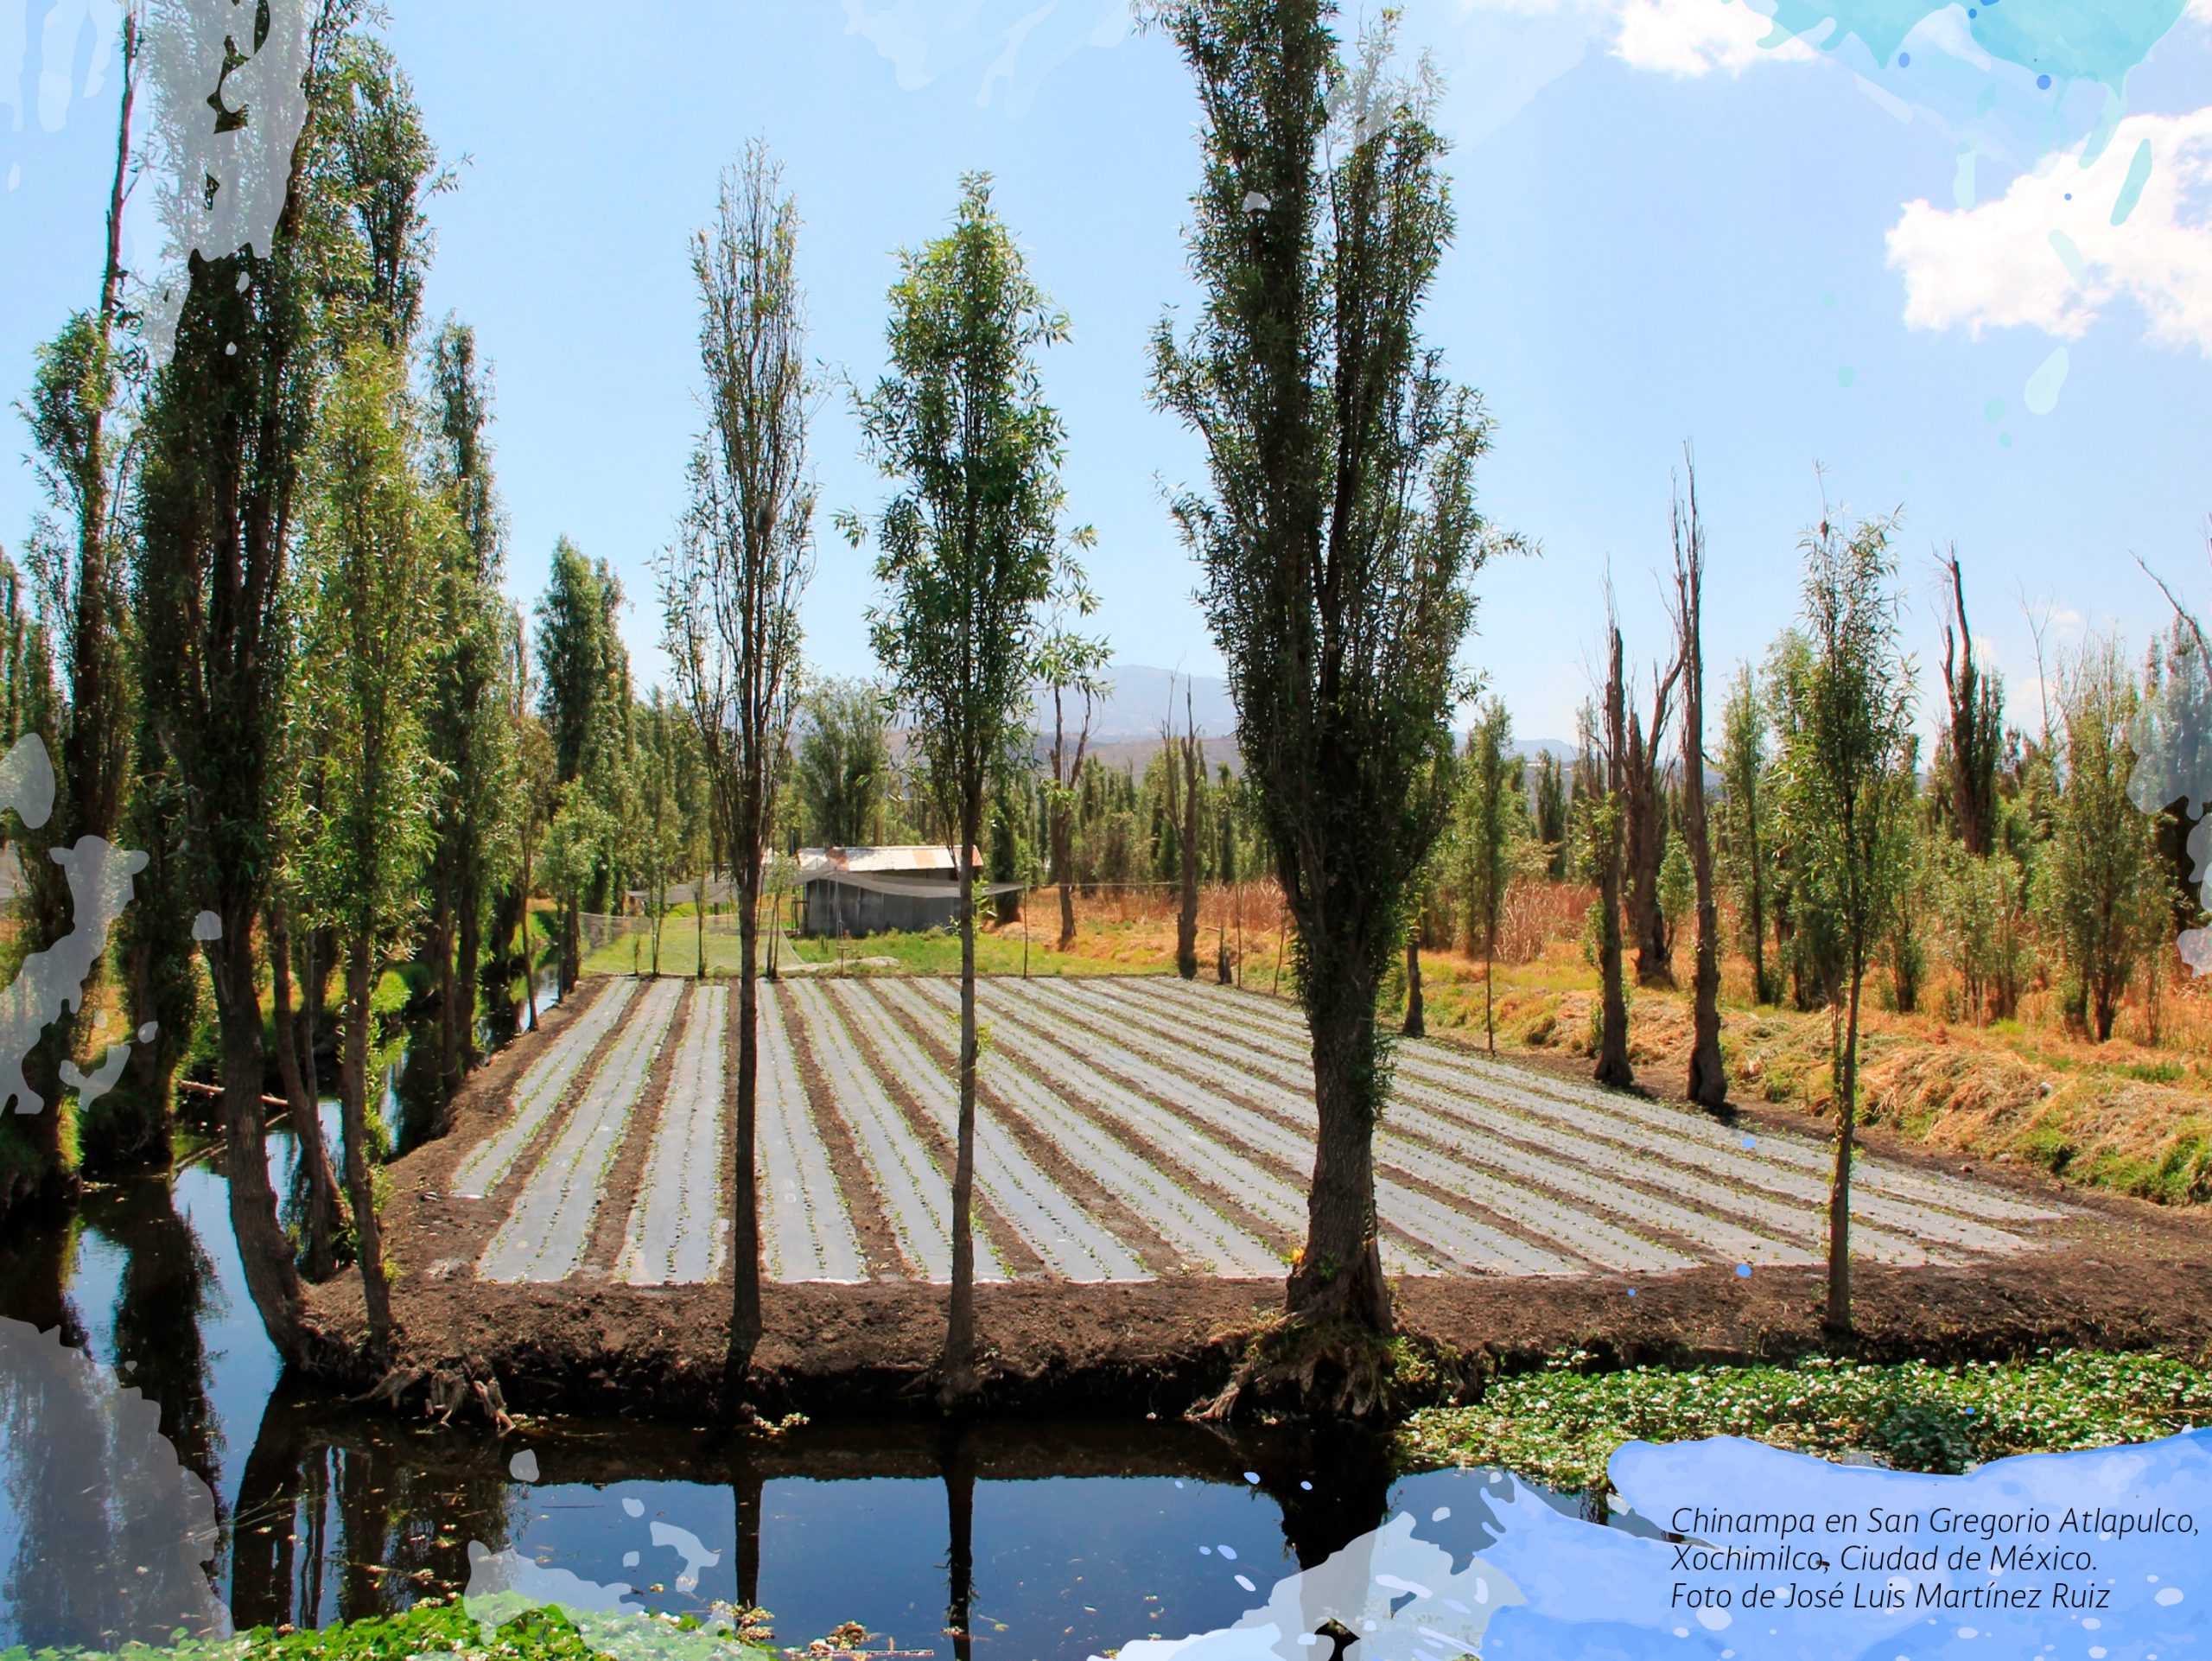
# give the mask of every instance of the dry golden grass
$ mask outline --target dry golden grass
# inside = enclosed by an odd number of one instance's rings
[[[1862,1116],[1933,1147],[1993,1160],[2033,1163],[2071,1180],[2179,1205],[2212,1201],[2212,988],[2190,980],[2175,958],[2152,1006],[2139,984],[2111,1041],[2099,1045],[2063,1024],[2050,988],[2031,989],[2016,1020],[1980,1027],[1946,1020],[1940,1012],[1956,1004],[1944,971],[1929,975],[1917,1014],[1881,1009],[1879,977],[1871,980],[1863,1008]],[[1501,1050],[1587,1055],[1599,983],[1580,945],[1590,889],[1543,881],[1519,882],[1510,894],[1491,991],[1496,1040]],[[1823,1116],[1832,1110],[1834,1022],[1828,1011],[1754,1006],[1749,963],[1731,953],[1723,959],[1723,1046],[1737,1095]],[[1285,939],[1281,894],[1271,881],[1207,889],[1201,896],[1200,974],[1211,981],[1222,930],[1248,990],[1290,991],[1289,974],[1276,968]],[[1077,955],[1128,968],[1157,966],[1174,955],[1176,894],[1155,888],[1078,899]],[[1690,1000],[1682,990],[1631,989],[1630,1055],[1647,1085],[1672,1094],[1685,1084],[1691,1037]],[[1428,1029],[1479,1038],[1484,1023],[1484,965],[1456,949],[1421,954]],[[1057,894],[1037,895],[1031,928],[1057,927]],[[1691,945],[1677,945],[1677,969],[1687,979]],[[1385,1015],[1395,1013],[1402,990],[1392,986]]]

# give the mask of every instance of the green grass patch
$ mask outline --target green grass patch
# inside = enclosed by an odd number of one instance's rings
[[[401,1614],[340,1622],[322,1629],[281,1632],[260,1627],[226,1639],[190,1639],[180,1633],[175,1644],[163,1645],[132,1645],[113,1652],[130,1661],[152,1661],[155,1657],[179,1658],[181,1661],[413,1661],[416,1658],[461,1655],[475,1661],[596,1661],[602,1654],[619,1653],[628,1661],[744,1661],[777,1654],[756,1643],[744,1644],[690,1617],[613,1616],[550,1609],[521,1611],[490,1631],[459,1601],[429,1600]],[[0,1661],[79,1661],[96,1651],[17,1648],[0,1649]],[[520,1600],[504,1594],[501,1599],[477,1600],[480,1609],[500,1613],[502,1599]]]
[[[901,972],[916,975],[957,975],[960,971],[961,946],[958,934],[944,931],[880,933],[842,941],[786,935],[780,949],[785,959],[810,964],[834,964],[841,959],[859,972]],[[994,977],[1019,976],[1026,972],[1037,977],[1172,972],[1173,963],[1128,964],[1056,951],[1033,935],[1026,950],[1020,935],[980,934],[976,941],[977,972]],[[582,967],[586,974],[652,973],[653,959],[650,939],[619,940],[585,956]],[[663,975],[689,976],[696,971],[699,942],[694,929],[673,925],[663,929],[658,967]],[[709,932],[705,940],[709,975],[734,977],[740,968],[740,945],[735,935]],[[890,960],[859,969],[863,959]]]
[[[1601,1488],[1611,1453],[1628,1441],[1674,1441],[1728,1435],[1817,1454],[1871,1451],[1902,1469],[1948,1471],[2002,1457],[2149,1441],[2212,1422],[2212,1378],[2202,1369],[2164,1356],[2069,1351],[2024,1361],[1938,1367],[1917,1361],[1887,1367],[1814,1359],[1793,1366],[1583,1372],[1579,1354],[1538,1371],[1497,1378],[1474,1405],[1427,1409],[1411,1416],[1400,1430],[1401,1456],[1416,1465],[1495,1465],[1561,1490]]]

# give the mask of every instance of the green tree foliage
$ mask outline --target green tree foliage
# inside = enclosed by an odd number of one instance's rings
[[[1519,850],[1529,836],[1523,760],[1513,753],[1510,716],[1502,699],[1490,697],[1468,735],[1459,780],[1456,835],[1459,893],[1463,909],[1462,937],[1469,954],[1481,956],[1484,963],[1484,1019],[1486,1047],[1495,1052],[1491,973],[1508,894],[1517,867]]]
[[[1781,756],[1782,792],[1799,906],[1829,919],[1843,958],[1842,1007],[1834,1068],[1838,1118],[1830,1196],[1827,1324],[1836,1333],[1851,1330],[1849,1187],[1856,1126],[1860,999],[1865,975],[1899,900],[1896,845],[1913,765],[1911,671],[1900,654],[1891,520],[1875,518],[1851,526],[1827,517],[1804,540],[1802,651],[1785,660],[1780,690],[1789,711]]]
[[[1958,843],[1940,846],[1935,856],[1934,889],[1946,959],[1957,977],[1960,1014],[1978,1023],[2013,1018],[2032,963],[2032,932],[2026,905],[2027,881],[2018,862],[2000,849],[1980,858],[1970,855]]]
[[[1046,604],[1069,553],[1061,527],[1063,426],[1044,397],[1035,360],[1041,348],[1067,338],[1067,322],[1031,279],[1012,233],[995,211],[986,175],[966,176],[951,230],[918,251],[905,251],[890,296],[889,369],[857,404],[871,456],[899,492],[873,520],[844,513],[839,522],[855,546],[872,539],[887,599],[870,611],[871,639],[962,861],[981,839],[986,785],[1020,732]],[[949,1403],[975,1387],[972,1208],[977,1048],[973,887],[963,883],[958,1117],[952,1216],[953,1268],[942,1391]]]
[[[1452,664],[1473,614],[1467,579],[1491,546],[1474,505],[1473,473],[1491,431],[1477,393],[1449,380],[1416,324],[1454,227],[1427,68],[1407,80],[1391,73],[1389,13],[1346,61],[1326,0],[1172,0],[1160,13],[1197,82],[1204,181],[1193,199],[1189,246],[1205,302],[1185,331],[1164,320],[1154,338],[1154,396],[1205,443],[1212,487],[1173,498],[1178,525],[1205,570],[1201,600],[1229,671],[1249,781],[1296,928],[1297,981],[1313,1039],[1319,1134],[1306,1244],[1287,1289],[1298,1317],[1389,1331],[1392,1318],[1377,1246],[1371,1136],[1388,1093],[1389,1056],[1375,1022],[1379,990],[1403,945],[1409,888],[1449,817],[1450,714],[1464,689]]]
[[[2064,777],[2041,878],[2063,974],[2059,996],[2068,1020],[2103,1041],[2110,1037],[2120,1003],[2144,951],[2163,932],[2170,909],[2157,859],[2154,821],[2134,806],[2126,789],[2137,760],[2129,738],[2139,710],[2139,692],[2114,640],[2091,641],[2068,672],[2061,696],[2061,757]]]
[[[805,461],[809,411],[814,393],[806,366],[804,298],[797,279],[798,209],[766,146],[757,142],[721,177],[715,220],[692,238],[692,271],[701,309],[699,340],[708,419],[688,466],[689,508],[661,588],[666,640],[700,746],[731,871],[740,935],[735,1135],[733,1139],[734,1299],[724,1395],[733,1406],[760,1333],[760,1245],[756,1189],[759,933],[764,865],[776,824],[801,667],[798,603],[812,573],[815,492]]]
[[[804,837],[823,847],[869,845],[881,821],[891,770],[888,717],[881,689],[865,680],[828,678],[814,681],[803,697],[799,716],[800,735],[792,779]]]
[[[1096,611],[1097,600],[1077,570],[1056,583],[1033,670],[1034,679],[1050,691],[1054,721],[1046,759],[1052,778],[1046,788],[1047,840],[1052,880],[1058,888],[1060,916],[1058,950],[1070,951],[1075,941],[1074,837],[1092,723],[1098,704],[1111,690],[1104,677],[1113,652],[1104,636],[1083,633],[1080,624]],[[1080,705],[1071,750],[1069,744],[1070,702]]]
[[[1965,601],[1962,570],[1955,549],[1947,560],[1953,612],[1943,626],[1943,672],[1948,715],[1938,756],[1939,783],[1948,818],[1966,852],[1974,856],[1986,856],[1995,845],[1999,815],[1998,780],[2004,741],[2004,686],[2001,673],[1977,662]]]
[[[284,207],[268,245],[211,260],[192,255],[171,358],[149,385],[137,502],[140,542],[133,588],[144,731],[137,752],[168,755],[177,794],[176,834],[191,846],[199,907],[213,914],[206,948],[219,1021],[230,1210],[250,1294],[278,1353],[297,1362],[318,1348],[267,1174],[256,927],[274,863],[272,758],[289,656],[284,627],[285,574],[335,319],[328,302],[353,254],[333,162],[344,47],[357,10],[352,0],[321,0],[311,16],[306,77],[307,125],[293,153]],[[182,108],[162,113],[171,126],[205,118]]]
[[[453,561],[463,532],[446,501],[428,486],[400,360],[391,349],[365,342],[347,352],[328,398],[311,487],[300,581],[302,633],[298,668],[314,730],[328,760],[314,837],[306,851],[315,919],[334,929],[344,955],[344,1028],[340,1071],[345,1174],[366,1302],[372,1352],[380,1360],[391,1354],[392,1316],[370,1168],[369,1094],[373,991],[389,955],[404,943],[417,920],[419,873],[433,847],[437,773],[421,716],[433,664],[429,618],[439,569]]]
[[[616,626],[622,589],[605,562],[592,563],[564,536],[556,542],[548,589],[537,605],[537,710],[550,736],[555,799],[546,831],[545,878],[561,904],[559,973],[564,996],[581,973],[581,914],[605,911],[620,886],[625,866],[625,830],[631,784],[631,688],[627,656]]]
[[[444,557],[433,576],[426,735],[440,778],[434,817],[436,837],[427,870],[429,915],[424,938],[438,983],[437,1062],[448,1096],[476,1060],[477,996],[484,963],[484,934],[493,895],[516,860],[518,791],[514,698],[506,670],[511,612],[502,594],[505,527],[491,468],[491,372],[479,360],[474,329],[450,316],[429,340],[429,474],[462,532],[435,544]],[[493,956],[504,954],[505,942],[495,939]]]
[[[1553,881],[1567,880],[1571,862],[1570,805],[1567,776],[1556,754],[1547,748],[1538,758],[1533,792],[1532,813],[1535,836],[1543,848],[1543,874]]]
[[[1721,713],[1722,748],[1719,766],[1721,795],[1718,812],[1719,870],[1734,907],[1739,949],[1751,962],[1754,997],[1760,1004],[1776,1002],[1781,996],[1780,979],[1768,957],[1768,940],[1774,883],[1767,722],[1759,683],[1749,665],[1742,665],[1730,689]]]
[[[32,467],[55,519],[41,515],[33,531],[31,555],[41,612],[60,674],[46,735],[58,785],[54,810],[22,859],[20,946],[27,952],[47,949],[73,927],[73,908],[63,868],[30,851],[92,837],[112,842],[121,820],[132,737],[132,703],[127,649],[130,498],[136,452],[130,393],[143,378],[143,360],[117,333],[123,320],[121,249],[123,209],[130,169],[140,36],[137,13],[126,10],[121,23],[122,73],[105,268],[97,306],[72,314],[57,335],[37,349],[31,395],[22,407],[33,445]],[[79,1155],[93,1174],[168,1161],[167,1098],[145,1091],[136,1075],[73,1123],[60,1072],[76,1039],[78,1008],[64,1007],[25,1059],[26,1075],[48,1106],[25,1130],[44,1182],[67,1185]]]

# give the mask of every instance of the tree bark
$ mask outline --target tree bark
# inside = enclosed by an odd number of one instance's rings
[[[1053,830],[1053,868],[1059,888],[1058,901],[1060,919],[1058,948],[1063,953],[1071,951],[1076,939],[1077,921],[1071,863],[1071,839],[1070,823],[1071,809],[1056,805]]]
[[[1179,976],[1185,980],[1194,980],[1198,972],[1199,783],[1201,767],[1195,733],[1187,733],[1181,745],[1184,787],[1179,855],[1180,897],[1179,908],[1177,964]]]
[[[346,1182],[353,1213],[357,1261],[362,1281],[368,1325],[369,1358],[378,1367],[389,1364],[393,1352],[393,1321],[367,1149],[366,1089],[372,1000],[377,963],[372,931],[359,927],[349,943],[346,970],[347,1006],[340,1091]]]
[[[1863,968],[1854,963],[1849,989],[1846,1032],[1839,1064],[1838,1121],[1829,1202],[1829,1232],[1827,1301],[1823,1326],[1832,1337],[1848,1336],[1853,1332],[1849,1205],[1851,1171],[1855,1140],[1858,1034]]]
[[[1425,1014],[1420,950],[1419,923],[1417,920],[1408,933],[1406,945],[1407,1003],[1401,1031],[1403,1036],[1415,1038],[1425,1037]]]
[[[1669,989],[1675,983],[1672,964],[1673,931],[1659,900],[1659,882],[1665,847],[1666,822],[1663,770],[1659,762],[1674,688],[1681,669],[1679,661],[1656,683],[1649,730],[1634,716],[1628,718],[1622,755],[1622,780],[1626,821],[1624,830],[1625,884],[1630,929],[1637,954],[1638,984]]]
[[[1312,1326],[1344,1321],[1387,1337],[1395,1328],[1391,1301],[1379,1254],[1372,1141],[1387,1091],[1386,1061],[1374,1015],[1378,985],[1372,970],[1355,964],[1336,964],[1313,973],[1314,986],[1305,988],[1319,1122],[1313,1174],[1309,1192],[1307,1244],[1287,1280],[1287,1309]]]
[[[458,921],[455,1021],[458,1030],[458,1067],[447,1091],[449,1097],[481,1059],[476,1032],[481,942],[481,916],[484,902],[482,863],[474,845],[464,859],[457,897]]]
[[[968,870],[968,850],[975,846],[982,825],[981,782],[964,790],[961,811],[961,844],[955,859],[962,878],[958,914],[961,936],[961,999],[958,1109],[955,1169],[952,1187],[952,1261],[940,1404],[950,1410],[972,1394],[977,1384],[975,1367],[974,1247],[972,1218],[978,1043],[975,944],[974,884]]]
[[[741,1384],[763,1331],[757,1168],[758,1072],[758,904],[760,862],[757,854],[748,860],[741,850],[732,874],[739,907],[740,966],[738,991],[736,1110],[734,1159],[733,1247],[735,1286],[731,1339],[729,1384]]]

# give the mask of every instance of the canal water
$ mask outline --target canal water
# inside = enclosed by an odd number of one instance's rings
[[[0,1317],[50,1332],[104,1370],[60,1395],[0,1376],[0,1645],[98,1643],[144,1620],[145,1566],[105,1562],[116,1524],[92,1515],[106,1486],[126,1492],[123,1440],[73,1430],[86,1393],[134,1388],[158,1408],[160,1434],[213,1497],[213,1601],[238,1625],[320,1626],[464,1591],[486,1551],[628,1592],[645,1608],[706,1614],[715,1605],[763,1607],[779,1646],[800,1646],[849,1621],[871,1633],[868,1647],[953,1658],[1085,1658],[1147,1636],[1175,1637],[1231,1624],[1280,1581],[1404,1510],[1457,1556],[1483,1545],[1483,1499],[1512,1482],[1491,1472],[1394,1473],[1382,1446],[1355,1436],[1217,1430],[1179,1422],[1000,1422],[952,1432],[930,1422],[817,1422],[771,1438],[626,1422],[537,1420],[504,1438],[476,1422],[442,1427],[314,1392],[285,1378],[253,1312],[232,1240],[220,1150],[210,1148],[168,1174],[92,1189],[75,1212],[0,1237]],[[292,1191],[296,1144],[281,1124],[270,1132],[271,1173],[280,1194]],[[419,1122],[402,1067],[385,1097],[397,1143]]]

